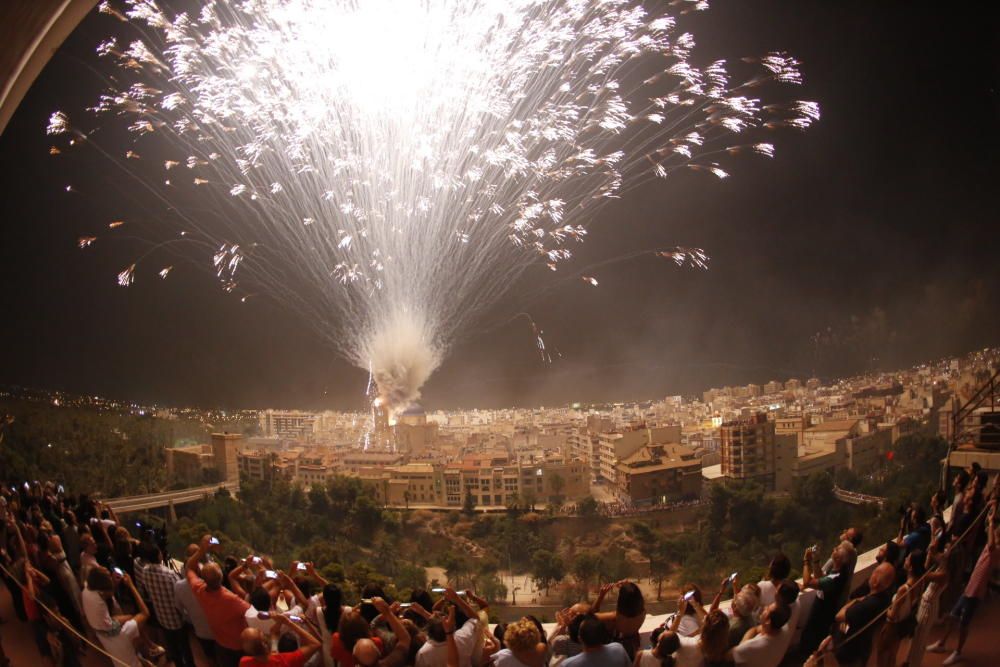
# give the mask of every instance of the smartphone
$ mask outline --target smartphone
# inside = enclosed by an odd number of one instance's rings
[[[446,592],[446,588],[433,588],[432,587],[431,592],[439,594],[442,594]]]
[[[729,576],[728,581],[731,583],[735,580],[738,575],[738,572],[734,572]]]
[[[262,611],[258,612],[257,618],[262,620],[266,620],[270,619],[270,613],[265,611]]]
[[[276,571],[272,570],[266,570],[265,573],[265,577],[269,579],[277,579],[278,575]]]
[[[57,492],[61,494],[63,494],[65,491],[64,486],[60,484],[57,488]]]
[[[90,524],[97,524],[99,520],[95,517],[91,517],[90,520]]]
[[[295,615],[288,615],[287,618],[293,622],[302,623],[304,622],[302,617]]]
[[[257,564],[258,565],[262,563],[262,558],[258,556],[254,556],[251,561],[253,564]]]
[[[818,550],[818,544],[815,544],[810,547],[810,551],[813,552],[817,552]]]
[[[297,566],[297,571],[306,572],[307,568],[306,564],[300,562]]]
[[[406,602],[408,603],[402,603],[398,606],[401,608],[408,608],[412,607],[412,603]]]
[[[123,570],[121,568],[117,567],[113,567],[113,572],[119,576],[123,576],[124,574]]]
[[[220,543],[217,537],[212,536],[214,537],[210,537],[209,542],[210,545],[216,546],[220,544]]]
[[[141,528],[142,526],[141,522],[137,521],[136,523],[135,521],[135,525],[137,528]]]
[[[372,599],[368,598],[362,598],[360,601],[361,603],[366,604],[372,604]]]
[[[687,592],[684,596],[684,600],[686,601],[690,601],[695,595],[695,591],[691,591]]]

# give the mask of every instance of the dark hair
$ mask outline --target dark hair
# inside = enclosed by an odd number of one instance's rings
[[[900,555],[900,547],[898,543],[890,540],[886,544],[886,553],[885,562],[889,563],[895,566],[898,563]]]
[[[539,619],[533,615],[526,615],[524,618],[531,621],[536,627],[539,633],[541,642],[547,642],[547,636],[543,626]]]
[[[278,653],[289,653],[295,651],[298,647],[298,643],[295,636],[290,633],[285,633],[280,636],[278,642]]]
[[[915,526],[926,522],[926,512],[921,505],[916,505],[913,509],[911,514],[911,518]]]
[[[584,616],[579,629],[579,638],[584,647],[594,647],[606,644],[610,641],[610,634],[605,624],[595,614],[589,613]]]
[[[791,571],[791,564],[789,559],[784,553],[778,552],[771,560],[768,571],[768,578],[774,580],[782,580],[787,579]]]
[[[265,612],[270,610],[271,606],[271,599],[267,589],[261,587],[252,591],[249,597],[250,604],[259,612]]]
[[[798,584],[794,581],[786,579],[782,581],[777,590],[776,596],[784,605],[788,606],[795,603],[800,592]]]
[[[446,639],[446,633],[443,624],[444,619],[440,615],[436,614],[427,621],[426,632],[429,638],[437,642],[444,642]]]
[[[409,601],[412,603],[418,603],[426,610],[431,610],[434,604],[433,599],[429,593],[424,589],[419,588],[412,590]]]
[[[324,603],[323,616],[327,631],[332,633],[338,629],[343,610],[342,592],[336,584],[329,583],[323,588],[322,595]]]
[[[791,611],[789,607],[785,605],[778,604],[773,607],[769,616],[769,625],[775,630],[780,630],[786,625],[790,618]]]
[[[853,530],[853,536],[851,540],[852,544],[856,547],[860,545],[863,540],[863,532],[860,528],[854,527]]]
[[[567,629],[571,641],[575,643],[580,643],[579,632],[580,626],[584,618],[584,614],[577,614],[570,623]]]
[[[657,653],[662,667],[674,667],[675,663],[674,653],[679,650],[680,646],[679,636],[674,632],[666,631],[659,635],[655,645],[655,649]]]
[[[914,549],[909,555],[911,566],[912,575],[918,578],[922,577],[925,572],[926,556],[925,552],[920,549]]]
[[[95,591],[111,592],[114,588],[113,580],[108,570],[102,567],[94,567],[89,570],[86,584],[88,589]]]
[[[962,491],[968,484],[970,478],[968,474],[965,469],[959,469],[956,475],[955,480]]]
[[[628,618],[633,618],[643,613],[645,609],[644,604],[644,598],[642,592],[636,584],[632,582],[626,582],[620,586],[616,607],[617,613]]]
[[[495,638],[498,642],[501,649],[506,648],[504,637],[507,625],[506,623],[499,623],[495,626],[493,634]],[[572,639],[572,633],[571,636]]]
[[[370,626],[368,621],[358,612],[352,610],[342,615],[338,626],[338,631],[341,642],[347,651],[353,651],[354,646],[359,639],[371,637]]]
[[[370,581],[362,590],[362,598],[369,599],[377,597],[383,598],[388,603],[392,603],[391,599],[387,597],[382,587],[378,584]],[[360,613],[370,624],[380,613],[371,603],[362,603],[360,606]]]

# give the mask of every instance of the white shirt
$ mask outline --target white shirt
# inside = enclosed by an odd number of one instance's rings
[[[680,646],[674,655],[676,662],[676,667],[703,667],[704,661],[700,646],[700,642],[698,637],[687,637],[678,635]]]
[[[459,667],[471,667],[471,655],[476,639],[476,633],[478,629],[478,619],[469,619],[453,634],[459,654]],[[447,643],[428,639],[417,653],[415,667],[439,667],[447,663]]]
[[[689,614],[684,614],[681,619],[677,629],[677,633],[679,636],[688,637],[697,632],[701,626],[696,616]]]
[[[248,627],[258,629],[266,636],[270,631],[275,621],[270,618],[263,619],[259,617],[260,612],[255,608],[251,606],[245,613],[245,617]]]
[[[135,648],[134,642],[139,635],[139,629],[137,623],[132,619],[121,625],[112,619],[108,606],[104,599],[98,592],[85,588],[81,595],[81,602],[87,622],[95,631],[104,649],[116,658],[133,667],[141,667]]]
[[[760,603],[759,607],[763,609],[774,602],[776,597],[776,588],[774,584],[770,579],[759,581],[758,586],[760,590]]]
[[[181,578],[174,585],[175,600],[178,608],[182,610],[193,625],[196,636],[201,639],[214,640],[214,635],[208,623],[207,617],[203,609],[194,596],[193,592],[186,578]]]
[[[786,644],[782,637],[785,627],[776,635],[758,634],[757,636],[734,647],[732,651],[735,664],[739,666],[745,665],[749,667],[778,667],[784,656]]]

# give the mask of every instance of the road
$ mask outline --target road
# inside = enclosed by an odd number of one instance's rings
[[[234,494],[239,488],[239,483],[235,481],[154,494],[150,494],[109,499],[104,501],[111,506],[116,513],[123,513],[141,511],[198,501],[202,500],[213,495],[220,489],[225,489]]]

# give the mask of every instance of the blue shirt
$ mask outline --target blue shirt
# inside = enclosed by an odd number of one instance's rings
[[[618,643],[612,643],[595,650],[586,650],[578,655],[565,659],[562,664],[565,667],[629,667],[632,663],[622,645]]]

